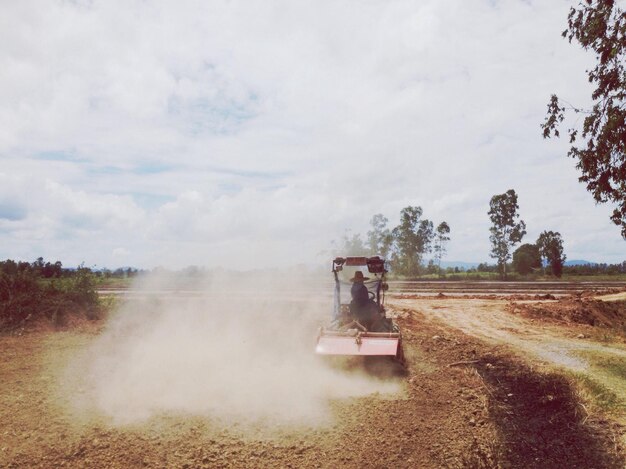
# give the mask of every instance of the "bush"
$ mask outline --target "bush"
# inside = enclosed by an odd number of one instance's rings
[[[25,270],[8,273],[0,271],[0,331],[13,330],[24,327],[28,324],[42,318],[46,319],[56,326],[64,325],[67,313],[78,313],[85,314],[87,318],[94,319],[98,317],[100,309],[98,296],[94,286],[93,275],[89,272],[79,270],[74,277],[63,279],[57,279],[44,282],[36,272]]]

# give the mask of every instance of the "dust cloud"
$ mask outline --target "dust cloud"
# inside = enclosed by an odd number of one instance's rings
[[[373,393],[396,393],[399,389],[398,381],[376,379],[362,372],[350,372],[329,366],[328,362],[314,354],[317,326],[328,322],[331,303],[329,284],[316,279],[308,282],[293,276],[275,275],[267,277],[224,275],[184,281],[165,276],[150,276],[135,285],[131,299],[124,301],[112,317],[103,333],[88,348],[80,366],[75,366],[72,373],[82,377],[81,392],[72,402],[83,411],[106,416],[113,424],[130,424],[168,413],[179,413],[211,417],[225,422],[318,425],[330,422],[329,402],[333,399],[367,395]]]

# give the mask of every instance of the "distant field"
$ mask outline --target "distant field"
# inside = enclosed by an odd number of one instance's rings
[[[593,281],[527,281],[522,282],[480,281],[389,281],[391,294],[409,294],[421,296],[427,296],[440,293],[451,296],[490,295],[506,296],[513,295],[545,295],[550,294],[556,297],[589,291],[603,293],[626,288],[626,281],[613,281],[595,280]]]
[[[103,289],[103,290],[107,289],[128,288],[132,283],[134,279],[132,278],[109,278],[107,279],[98,279],[96,284],[98,289]]]
[[[626,290],[626,280],[620,281],[595,280],[561,281],[472,281],[413,280],[409,281],[390,280],[388,296],[393,297],[406,295],[421,296],[432,296],[440,294],[463,297],[489,295],[509,297],[520,296],[552,295],[556,298],[585,292],[604,293]],[[200,287],[173,282],[170,287],[163,287],[158,291],[151,291],[144,289],[138,291],[132,290],[130,279],[123,279],[125,282],[102,283],[97,286],[99,295],[129,298],[165,294],[176,297],[199,297],[212,296],[215,292],[205,291]],[[304,283],[295,288],[285,288],[278,296],[276,291],[267,294],[272,298],[297,299],[314,297],[331,299],[333,294],[333,284],[331,279],[323,281]],[[235,293],[242,297],[252,296],[257,297],[265,296],[261,290],[240,288]]]
[[[611,281],[626,282],[626,274],[571,275],[566,273],[559,279],[552,276],[532,275],[522,276],[513,272],[508,274],[509,281],[530,282],[544,281],[551,282],[570,282],[593,281]],[[450,281],[500,281],[500,274],[493,272],[459,272],[457,273],[448,273],[440,277],[436,274],[424,275],[412,280],[421,281],[437,280]]]

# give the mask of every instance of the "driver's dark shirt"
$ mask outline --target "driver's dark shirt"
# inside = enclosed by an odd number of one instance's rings
[[[366,286],[361,282],[354,282],[351,288],[351,295],[354,302],[359,305],[365,305],[369,300],[368,290]]]

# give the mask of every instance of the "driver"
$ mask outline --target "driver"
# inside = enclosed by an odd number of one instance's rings
[[[354,277],[349,280],[354,283],[351,288],[351,292],[352,300],[350,306],[351,315],[369,330],[374,319],[373,308],[375,311],[375,303],[371,300],[369,291],[363,282],[370,279],[364,276],[361,271],[356,271]]]
[[[364,284],[364,280],[369,280],[369,278],[364,276],[362,271],[356,271],[354,277],[349,280],[354,283],[351,288],[351,292],[352,300],[355,305],[359,307],[364,307],[368,303],[369,299],[368,289]]]

